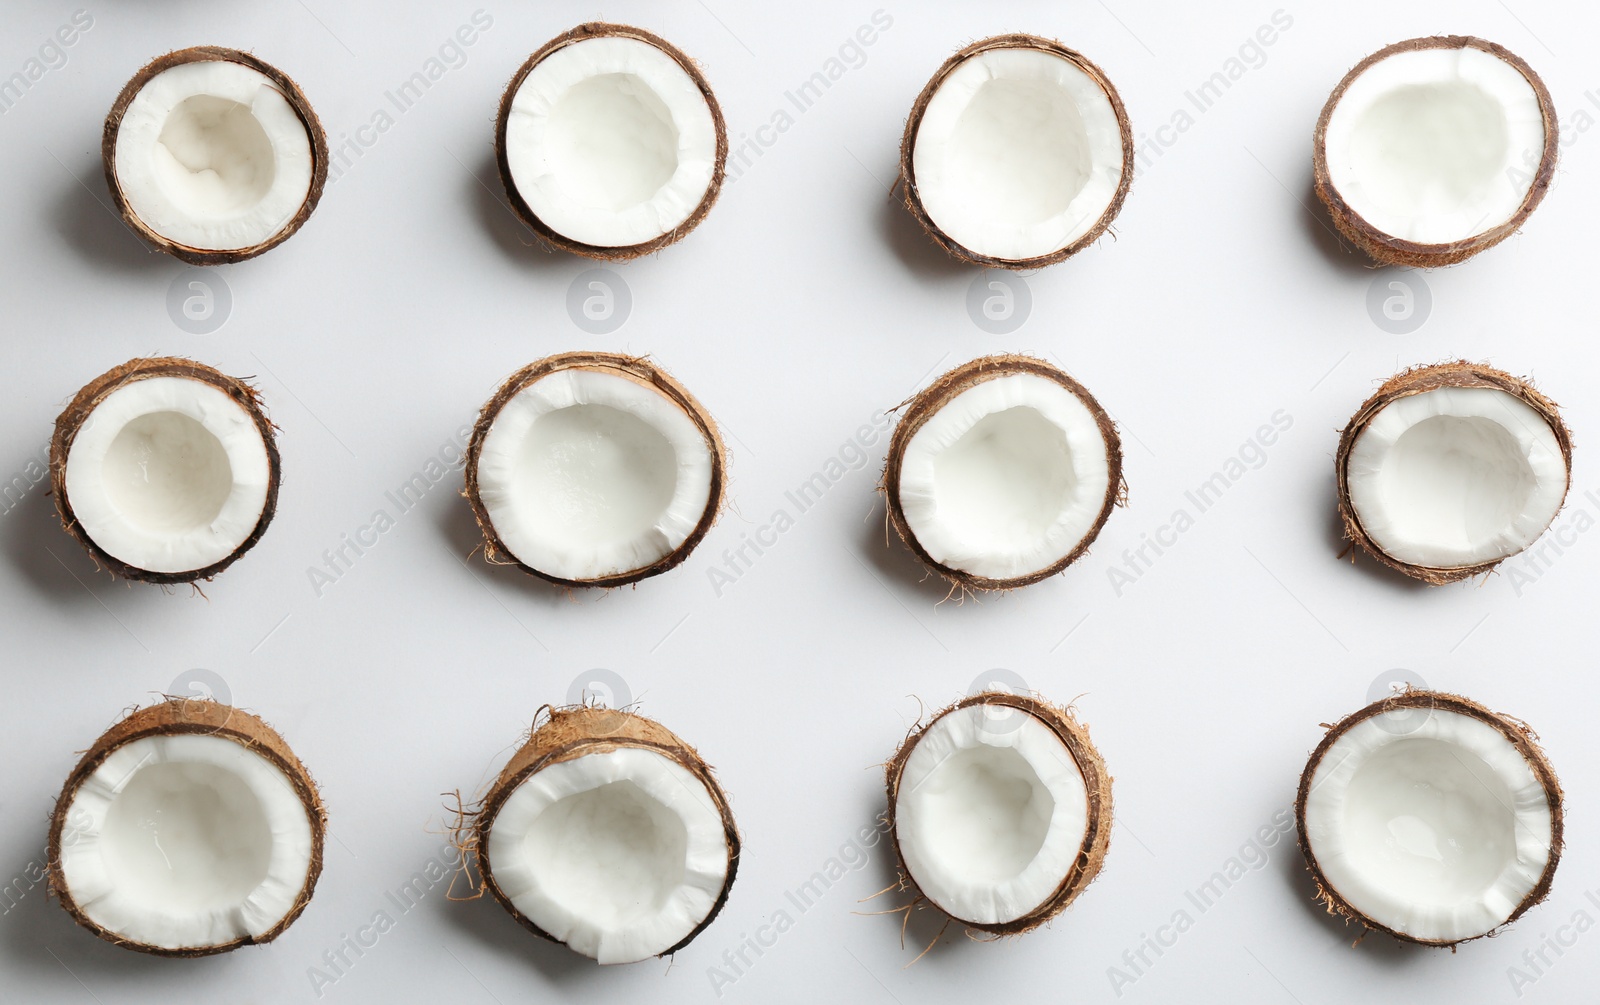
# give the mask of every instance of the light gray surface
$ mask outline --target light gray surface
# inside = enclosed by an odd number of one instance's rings
[[[0,479],[24,474],[72,391],[111,365],[149,352],[183,353],[258,381],[282,432],[286,476],[277,519],[258,548],[199,596],[109,582],[58,527],[42,484],[0,516],[8,704],[0,737],[0,874],[35,872],[53,799],[76,756],[124,707],[185,686],[192,667],[219,674],[234,701],[274,721],[324,785],[334,839],[315,901],[274,946],[191,962],[143,958],[92,939],[35,888],[0,914],[0,999],[25,1002],[301,1001],[314,999],[311,967],[383,909],[395,924],[323,994],[342,1001],[711,1001],[722,957],[783,912],[793,924],[721,994],[728,1002],[1116,1000],[1112,968],[1182,909],[1194,923],[1120,995],[1130,1001],[1514,1000],[1510,968],[1581,911],[1598,920],[1592,620],[1600,503],[1588,434],[1600,426],[1594,379],[1592,234],[1600,182],[1590,16],[1549,2],[1293,5],[1291,26],[1203,113],[1188,97],[1272,17],[1275,4],[886,3],[893,24],[802,113],[787,98],[873,16],[874,4],[487,4],[494,23],[331,187],[304,231],[262,259],[215,271],[232,291],[231,317],[214,335],[182,332],[165,308],[181,264],[145,250],[109,213],[99,162],[100,121],[118,89],[145,60],[169,48],[205,42],[250,48],[300,81],[336,142],[359,127],[473,15],[475,3],[151,2],[93,6],[93,27],[0,118],[6,369],[0,401]],[[437,889],[404,914],[387,898],[440,851],[441,791],[479,787],[542,702],[559,702],[588,669],[604,668],[719,768],[747,841],[738,881],[722,917],[676,960],[603,971],[525,934],[491,903],[447,904]],[[1320,915],[1288,836],[1203,912],[1188,897],[1284,811],[1319,726],[1365,703],[1375,678],[1397,667],[1525,718],[1539,730],[1569,793],[1569,845],[1551,899],[1504,936],[1448,954],[1366,942]],[[686,567],[631,590],[572,598],[465,557],[475,536],[453,472],[403,516],[385,498],[449,443],[505,374],[543,353],[589,347],[652,353],[703,400],[729,432],[733,505]],[[920,710],[953,700],[992,667],[1079,708],[1115,775],[1118,824],[1105,873],[1051,929],[990,946],[948,932],[941,947],[905,969],[934,929],[919,918],[903,951],[896,918],[856,914],[890,906],[891,857],[880,844],[803,912],[789,896],[846,848],[881,805],[880,768]],[[590,263],[537,251],[500,202],[489,142],[499,89],[527,53],[570,24],[602,15],[655,29],[701,60],[739,140],[783,110],[791,116],[693,236],[655,258],[614,268],[632,292],[631,317],[612,335],[582,332],[566,311],[569,285]],[[1521,235],[1461,267],[1425,276],[1432,312],[1413,334],[1389,334],[1368,315],[1368,290],[1397,276],[1366,270],[1308,210],[1310,131],[1326,95],[1349,66],[1384,43],[1439,31],[1481,34],[1509,45],[1545,75],[1566,129],[1557,185]],[[962,42],[1010,29],[1056,35],[1099,62],[1120,89],[1148,155],[1112,239],[1027,280],[1032,316],[1009,336],[980,331],[965,306],[976,272],[941,259],[888,197],[904,113],[936,65]],[[983,352],[1049,353],[1082,380],[1123,426],[1131,496],[1088,557],[1062,576],[1006,597],[947,604],[885,533],[874,488],[884,438],[852,469],[851,434],[941,369]],[[1338,427],[1395,366],[1464,355],[1532,376],[1565,407],[1579,445],[1563,555],[1487,582],[1429,590],[1336,559],[1331,460]],[[1280,409],[1293,425],[1120,596],[1109,574],[1211,477]],[[0,30],[0,76],[20,68],[74,7],[13,3]],[[1597,980],[1599,935],[1579,934],[1524,997],[1569,1002]],[[381,507],[397,525],[319,598],[307,571]],[[718,595],[708,572],[783,507],[794,526]],[[784,497],[835,457],[847,472],[803,515]]]

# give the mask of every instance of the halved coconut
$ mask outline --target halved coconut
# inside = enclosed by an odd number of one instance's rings
[[[1314,187],[1341,233],[1378,262],[1425,267],[1455,264],[1505,239],[1522,225],[1544,196],[1552,180],[1558,147],[1556,111],[1546,87],[1527,63],[1499,45],[1474,37],[1447,36],[1412,39],[1391,45],[1361,61],[1336,87],[1318,119],[1314,139]]]
[[[1020,33],[984,39],[960,50],[940,67],[915,101],[903,135],[900,166],[906,206],[935,241],[957,258],[991,267],[1030,269],[1062,261],[1102,236],[1120,210],[1132,180],[1134,147],[1129,119],[1117,91],[1095,63],[1052,40]]]
[[[1124,496],[1120,441],[1113,422],[1089,392],[1068,374],[1039,360],[1017,354],[977,358],[946,373],[910,401],[891,438],[883,481],[890,520],[903,541],[928,567],[957,586],[981,591],[1023,587],[1058,573],[1082,555],[1098,535],[1112,509]]]
[[[1560,511],[1570,484],[1572,441],[1554,403],[1525,381],[1490,367],[1460,361],[1410,369],[1390,379],[1361,407],[1343,431],[1336,457],[1339,508],[1347,537],[1383,564],[1435,586],[1484,573],[1534,543]]]
[[[604,964],[635,962],[676,952],[699,934],[721,910],[735,877],[741,844],[726,797],[708,767],[692,748],[660,724],[634,713],[580,706],[554,709],[506,765],[481,805],[472,836],[484,885],[524,928]]]
[[[209,366],[179,357],[134,359],[107,372],[81,389],[57,419],[49,453],[52,491],[62,523],[100,565],[125,578],[163,584],[187,583],[216,576],[257,543],[274,515],[280,479],[280,461],[272,426],[256,389]]]
[[[1562,795],[1558,780],[1527,725],[1458,696],[1430,691],[1410,691],[1372,703],[1331,726],[1302,773],[1295,807],[1300,846],[1328,911],[1407,941],[1445,947],[1493,933],[1547,897],[1563,844]]]
[[[323,193],[329,155],[323,128],[302,91],[286,74],[246,52],[213,46],[199,46],[169,53],[144,66],[121,91],[105,122],[102,146],[104,170],[113,200],[127,225],[158,249],[194,265],[233,263],[259,255],[287,239],[305,223]]]
[[[706,534],[720,510],[725,483],[725,450],[712,418],[684,387],[645,359],[608,353],[576,352],[547,357],[514,373],[481,410],[467,453],[465,493],[485,538],[486,559],[497,564],[512,564],[554,583],[570,586],[619,586],[660,574],[680,564]]]
[[[1112,825],[1111,778],[1085,727],[1068,710],[1033,697],[992,690],[965,697],[910,734],[888,766],[889,821],[895,846],[910,881],[927,901],[970,928],[997,934],[1019,934],[1055,918],[1096,877],[1107,853]]]
[[[313,779],[279,734],[256,716],[209,699],[173,698],[130,714],[100,737],[69,776],[52,816],[48,845],[50,889],[75,920],[103,939],[142,952],[175,957],[205,956],[275,939],[301,914],[311,897],[322,867],[326,819]]]
[[[707,81],[692,59],[657,35],[635,27],[602,23],[581,24],[540,47],[516,72],[502,97],[496,130],[496,153],[502,181],[516,213],[548,242],[573,253],[597,259],[620,260],[655,252],[681,239],[701,222],[716,200],[723,182],[728,146],[724,117]]]

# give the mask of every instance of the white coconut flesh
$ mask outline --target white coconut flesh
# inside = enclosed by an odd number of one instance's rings
[[[623,377],[592,370],[564,368],[531,383],[504,404],[484,439],[477,465],[478,494],[499,539],[517,560],[553,578],[576,581],[602,579],[649,567],[679,549],[701,521],[711,496],[714,453],[703,432],[681,407],[657,391]]]
[[[1351,209],[1377,229],[1392,236],[1422,244],[1445,244],[1465,240],[1502,225],[1518,213],[1545,147],[1545,127],[1538,94],[1525,76],[1512,65],[1482,49],[1463,47],[1401,51],[1376,62],[1351,82],[1329,117],[1324,141],[1329,179]]]
[[[1368,535],[1385,553],[1402,562],[1429,568],[1463,567],[1501,560],[1526,548],[1548,527],[1562,505],[1568,479],[1566,461],[1549,423],[1516,396],[1494,388],[1441,388],[1399,398],[1378,412],[1357,435],[1346,463],[1350,502]]]
[[[987,380],[956,394],[922,425],[908,442],[901,463],[898,498],[908,526],[925,552],[940,565],[994,580],[1016,578],[1048,568],[1072,552],[1096,525],[1104,504],[1111,472],[1106,443],[1096,418],[1082,400],[1058,383],[1033,374],[1019,373]]]
[[[261,517],[269,493],[270,467],[266,446],[255,420],[238,402],[207,382],[180,377],[162,376],[133,381],[104,397],[78,429],[67,457],[65,481],[68,500],[82,529],[103,551],[134,568],[171,574],[203,569],[230,556],[250,537]]]
[[[1088,795],[1082,771],[1061,738],[1034,716],[1006,709],[1021,725],[1001,731],[990,727],[985,705],[973,704],[941,716],[920,735],[901,772],[895,803],[896,834],[902,860],[921,893],[952,917],[976,924],[1001,924],[1029,916],[1056,892],[1078,859],[1088,828]]]
[[[729,848],[721,815],[705,785],[681,765],[650,749],[627,747],[584,755],[539,770],[522,782],[500,806],[486,841],[495,884],[519,912],[555,939],[603,964],[636,962],[663,953],[691,934],[713,910],[724,886],[729,865]]]
[[[536,217],[557,233],[573,241],[597,247],[624,247],[642,244],[668,233],[687,221],[706,196],[717,167],[717,135],[712,112],[699,86],[676,60],[652,44],[628,37],[597,37],[564,46],[538,62],[523,79],[513,98],[505,128],[505,156],[516,190]]]
[[[298,904],[310,869],[313,844],[311,822],[304,805],[279,767],[231,739],[197,734],[146,736],[116,748],[78,787],[65,817],[70,826],[60,849],[60,874],[77,907],[94,923],[133,942],[166,949],[204,948],[260,936],[277,926]]]
[[[298,213],[309,192],[313,175],[313,146],[305,125],[283,94],[269,78],[253,68],[223,59],[183,63],[154,75],[130,102],[118,126],[114,160],[117,182],[131,211],[152,231],[177,244],[201,250],[242,250],[264,243],[284,229]]]
[[[1326,750],[1313,775],[1304,810],[1307,845],[1329,885],[1357,911],[1393,931],[1426,941],[1451,942],[1483,935],[1506,922],[1540,881],[1550,857],[1552,822],[1547,795],[1526,759],[1502,733],[1474,717],[1435,708],[1424,713],[1409,708],[1372,716],[1349,729]]]
[[[1102,86],[1073,62],[1045,51],[1019,47],[984,51],[967,58],[946,76],[925,107],[914,141],[912,167],[921,204],[934,225],[959,244],[980,255],[1007,260],[1024,260],[1045,256],[1072,245],[1095,227],[1115,198],[1122,180],[1123,140],[1116,111]]]

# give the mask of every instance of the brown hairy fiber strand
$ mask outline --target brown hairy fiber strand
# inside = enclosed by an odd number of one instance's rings
[[[1524,60],[1497,44],[1471,36],[1437,36],[1405,40],[1386,47],[1362,60],[1338,83],[1319,116],[1313,139],[1313,187],[1340,233],[1378,263],[1425,268],[1457,264],[1498,243],[1519,229],[1544,197],[1552,181],[1559,148],[1557,117],[1553,101],[1541,78]],[[1485,232],[1461,241],[1442,244],[1425,244],[1395,237],[1373,226],[1351,207],[1333,184],[1327,162],[1326,132],[1332,113],[1353,82],[1376,63],[1396,54],[1429,49],[1459,49],[1475,48],[1505,61],[1525,78],[1537,95],[1546,136],[1540,159],[1520,207],[1508,220]]]
[[[646,358],[601,352],[577,351],[548,356],[513,372],[481,410],[467,449],[464,492],[484,539],[485,559],[492,564],[513,566],[554,584],[569,587],[614,587],[632,584],[665,572],[681,564],[705,536],[719,515],[725,496],[727,452],[714,421],[697,399],[682,385]],[[485,439],[504,406],[521,391],[545,377],[565,369],[583,369],[625,378],[660,393],[686,414],[703,435],[711,456],[710,494],[705,509],[693,531],[678,548],[651,565],[594,580],[565,580],[525,564],[513,555],[496,532],[479,491],[478,464]]]
[[[681,240],[703,221],[720,194],[725,178],[725,166],[729,148],[725,120],[711,86],[694,60],[660,36],[634,26],[597,22],[580,24],[545,43],[519,67],[502,94],[496,125],[495,150],[500,177],[510,203],[517,216],[549,244],[576,255],[604,261],[623,261],[654,253]],[[672,230],[640,244],[613,247],[584,244],[559,233],[542,221],[525,202],[512,177],[506,140],[513,99],[529,73],[549,55],[572,44],[603,37],[621,37],[639,40],[663,52],[681,67],[698,88],[711,114],[716,138],[714,173],[703,197],[689,217]]]
[[[952,712],[973,705],[1005,706],[1031,716],[1051,730],[1064,744],[1084,777],[1087,794],[1087,831],[1075,861],[1052,894],[1030,913],[1008,922],[982,924],[955,917],[969,929],[1000,936],[1023,934],[1057,917],[1097,877],[1108,851],[1113,823],[1112,779],[1098,750],[1093,746],[1086,726],[1078,721],[1071,707],[1055,705],[1039,697],[1013,694],[1005,691],[988,691],[968,696],[934,714],[927,722],[914,726],[887,767],[886,774],[889,831],[900,863],[904,889],[915,892],[919,900],[937,908],[917,887],[901,856],[896,814],[900,785],[905,766],[918,742],[937,721]]]
[[[326,184],[329,156],[325,131],[301,88],[286,74],[249,53],[225,47],[197,46],[167,53],[146,65],[127,83],[115,101],[104,123],[101,148],[104,174],[116,209],[127,225],[153,247],[190,264],[200,266],[235,263],[258,256],[288,239],[302,227],[318,204]],[[266,76],[289,103],[307,131],[311,143],[312,177],[306,197],[298,211],[275,235],[249,248],[216,250],[198,249],[179,244],[153,231],[135,214],[125,198],[115,167],[115,147],[122,120],[131,102],[150,80],[165,70],[190,62],[229,61],[255,70]]]
[[[1134,146],[1130,120],[1119,94],[1100,68],[1081,54],[1052,39],[1026,34],[1006,34],[977,41],[956,52],[941,65],[915,100],[903,132],[900,154],[900,178],[905,206],[930,237],[951,256],[973,264],[1013,270],[1029,270],[1054,264],[1074,255],[1101,237],[1121,211],[1134,175]],[[1120,179],[1114,198],[1094,226],[1074,243],[1046,255],[1025,259],[1005,259],[984,255],[963,246],[940,229],[928,215],[922,203],[912,161],[917,137],[927,106],[948,77],[959,65],[978,54],[1001,49],[1029,49],[1044,52],[1069,62],[1090,77],[1108,97],[1119,125],[1123,155]]]
[[[281,478],[281,460],[275,441],[276,426],[267,418],[259,392],[251,386],[202,363],[179,357],[152,357],[131,360],[108,371],[81,388],[56,421],[49,451],[51,490],[63,528],[72,535],[101,567],[122,578],[164,585],[191,583],[210,579],[228,568],[259,541],[275,514]],[[74,514],[65,483],[67,459],[76,436],[95,409],[111,393],[131,383],[156,377],[178,377],[212,385],[230,397],[253,419],[267,453],[269,469],[266,497],[259,519],[248,537],[227,557],[202,569],[168,573],[139,569],[107,554],[85,531]]]
[[[1559,780],[1537,741],[1537,736],[1525,723],[1459,695],[1427,690],[1409,690],[1370,704],[1331,725],[1309,759],[1300,779],[1295,804],[1298,843],[1317,890],[1317,899],[1332,914],[1361,925],[1368,931],[1379,931],[1405,942],[1438,947],[1449,947],[1498,933],[1548,896],[1564,845],[1563,795]],[[1539,881],[1502,924],[1481,936],[1451,941],[1422,939],[1391,929],[1355,909],[1325,877],[1307,839],[1305,813],[1315,771],[1334,743],[1355,725],[1382,713],[1408,709],[1437,710],[1468,716],[1491,727],[1507,739],[1526,760],[1545,793],[1552,821],[1550,856]]]
[[[489,835],[504,804],[516,789],[540,770],[587,755],[608,753],[628,746],[652,751],[678,764],[702,783],[721,817],[729,856],[726,879],[711,909],[695,928],[680,941],[657,955],[669,957],[697,937],[723,909],[735,879],[741,850],[740,837],[726,796],[709,767],[693,748],[661,724],[639,714],[592,705],[576,705],[549,709],[549,719],[536,727],[503,768],[479,805],[460,812],[456,825],[469,831],[456,841],[458,847],[475,852],[482,885],[524,928],[549,941],[563,944],[519,911],[496,882],[489,854]]]
[[[1348,479],[1349,458],[1358,437],[1379,412],[1402,397],[1443,388],[1487,388],[1509,393],[1534,410],[1549,426],[1560,447],[1567,472],[1567,485],[1562,496],[1571,486],[1572,439],[1555,402],[1536,390],[1528,381],[1489,366],[1462,360],[1412,367],[1390,378],[1362,405],[1342,431],[1336,455],[1337,506],[1346,538],[1382,565],[1434,586],[1462,580],[1492,571],[1503,559],[1462,567],[1437,568],[1410,564],[1391,557],[1367,534],[1350,499]]]
[[[1053,365],[1027,355],[1003,354],[976,358],[947,372],[905,404],[905,410],[891,437],[880,489],[886,497],[889,520],[904,543],[925,566],[957,588],[978,591],[1008,590],[1030,585],[1057,574],[1084,555],[1103,528],[1114,506],[1126,504],[1127,488],[1123,478],[1120,440],[1114,422],[1082,384]],[[1090,530],[1070,553],[1044,569],[1013,578],[997,579],[979,576],[944,565],[932,558],[917,540],[905,516],[900,497],[900,480],[905,452],[911,440],[928,420],[959,394],[985,381],[1021,373],[1037,375],[1056,383],[1077,397],[1095,418],[1105,446],[1109,472],[1108,485],[1102,507]]]
[[[131,713],[109,729],[87,751],[67,779],[52,814],[48,840],[48,888],[75,921],[104,940],[129,949],[160,956],[187,958],[223,953],[244,945],[272,942],[299,917],[310,900],[322,869],[327,816],[314,780],[280,734],[259,717],[211,698],[167,697],[157,703]],[[219,945],[172,949],[136,942],[110,931],[91,920],[75,900],[60,870],[60,853],[70,805],[83,783],[118,748],[145,737],[200,733],[232,741],[262,757],[278,769],[304,807],[311,824],[312,844],[308,872],[293,906],[275,926],[258,937],[247,936]]]

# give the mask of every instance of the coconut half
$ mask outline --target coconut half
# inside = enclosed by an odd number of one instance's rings
[[[604,964],[629,963],[676,952],[699,934],[721,910],[735,877],[741,842],[726,798],[708,766],[693,749],[659,723],[634,713],[580,706],[554,709],[505,766],[480,806],[471,837],[484,885],[524,928]]]
[[[961,49],[942,65],[915,100],[903,135],[900,167],[906,207],[936,242],[955,257],[985,266],[1015,269],[1035,268],[1063,261],[1103,235],[1120,210],[1134,175],[1131,124],[1117,91],[1095,63],[1054,41],[1022,33],[988,38]]]
[[[321,197],[326,179],[328,155],[325,132],[301,89],[286,74],[245,52],[213,46],[199,46],[165,54],[142,68],[121,91],[104,124],[102,151],[105,176],[117,209],[129,227],[158,249],[194,265],[226,264],[252,258],[281,243],[300,229]]]
[[[1444,947],[1494,933],[1547,897],[1563,845],[1562,794],[1558,780],[1527,725],[1458,696],[1430,691],[1409,691],[1371,704],[1331,726],[1302,773],[1295,809],[1301,847],[1318,889],[1318,897],[1331,912],[1407,941]]]
[[[77,922],[107,941],[142,952],[175,957],[205,956],[275,939],[301,914],[311,897],[322,867],[326,819],[313,779],[279,734],[258,717],[210,699],[173,698],[131,714],[101,736],[69,775],[52,817],[49,838],[49,889]]]
[[[1068,710],[1036,698],[991,690],[964,698],[910,733],[887,768],[889,823],[895,847],[910,882],[933,905],[970,928],[1004,935],[1023,933],[1058,916],[1096,876],[1108,851],[1112,821],[1111,779],[1084,726]]]
[[[645,359],[606,353],[576,352],[544,358],[514,373],[481,410],[467,452],[465,492],[484,537],[489,562],[514,565],[551,582],[568,586],[620,586],[665,572],[681,563],[704,537],[719,512],[724,492],[726,453],[712,418],[684,387]]]
[[[1346,537],[1387,567],[1435,585],[1483,574],[1535,542],[1560,511],[1570,484],[1572,441],[1554,403],[1518,377],[1486,366],[1460,361],[1410,369],[1390,379],[1361,407],[1343,431],[1336,457],[1338,499]]]
[[[257,543],[275,513],[281,474],[273,427],[255,389],[208,366],[187,359],[162,357],[132,360],[101,375],[81,389],[57,419],[50,449],[51,490],[63,525],[103,568],[125,578],[163,584],[187,583],[216,576]]]
[[[546,241],[571,253],[599,259],[620,260],[655,252],[681,239],[703,220],[722,189],[728,146],[725,119],[707,81],[691,58],[655,34],[626,25],[591,23],[580,25],[541,46],[518,70],[502,96],[496,130],[496,153],[502,181],[515,212]]]
[[[1412,39],[1391,45],[1366,58],[1345,76],[1328,99],[1316,126],[1313,156],[1314,188],[1341,233],[1378,262],[1421,267],[1455,264],[1505,239],[1522,225],[1546,194],[1553,177],[1558,147],[1557,113],[1544,83],[1526,62],[1499,45],[1474,37],[1447,36]]]
[[[1040,360],[1018,355],[981,356],[946,373],[908,403],[890,441],[883,480],[889,518],[900,537],[923,563],[957,587],[978,590],[1002,590],[1028,585],[1060,572],[1085,552],[1125,493],[1120,442],[1113,422],[1089,392],[1068,374]]]

